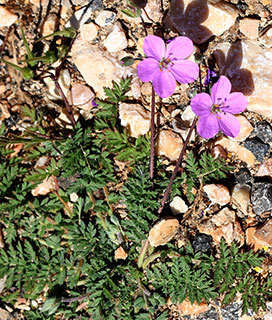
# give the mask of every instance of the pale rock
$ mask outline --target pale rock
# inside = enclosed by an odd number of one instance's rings
[[[137,138],[138,136],[146,134],[149,130],[150,126],[150,112],[145,110],[141,105],[137,104],[132,104],[122,103],[119,107],[119,114],[122,126],[127,127],[130,136]]]
[[[208,185],[204,185],[203,189],[204,191],[208,196],[209,200],[213,203],[214,203],[218,204],[222,206],[228,204],[230,201],[230,195],[229,191],[224,185],[220,184],[206,184]]]
[[[150,19],[151,19],[156,23],[160,23],[163,16],[163,13],[161,9],[161,0],[148,0],[148,1],[145,7],[145,11],[142,11],[142,15],[144,22],[149,23],[151,23]],[[147,16],[146,14],[147,12]]]
[[[185,213],[188,209],[188,207],[185,202],[181,197],[177,196],[175,196],[171,202],[170,204],[171,212],[174,214],[172,215],[177,215],[181,213]]]
[[[12,319],[11,316],[11,314],[7,311],[1,308],[0,309],[0,319],[3,320],[8,320]]]
[[[0,6],[0,28],[3,27],[8,27],[15,23],[17,21],[18,17],[18,16],[5,8],[4,6]]]
[[[173,161],[177,160],[179,156],[183,146],[183,142],[181,137],[177,134],[169,130],[161,130],[159,134],[157,139],[155,151],[156,151],[156,155],[162,156],[166,156],[168,158],[172,161]]]
[[[272,158],[269,158],[269,159],[265,161],[265,162],[261,164],[257,172],[256,176],[262,177],[267,176],[272,178]]]
[[[221,146],[229,152],[230,152],[234,153],[237,158],[242,161],[246,163],[251,167],[253,167],[255,162],[255,157],[252,152],[247,149],[244,147],[239,145],[238,142],[234,141],[232,141],[229,139],[225,137],[220,137],[215,143],[215,145],[219,145]]]
[[[264,315],[264,320],[272,320],[272,312],[270,311],[266,311],[266,313]]]
[[[81,26],[80,30],[80,34],[82,39],[87,41],[91,41],[95,39],[96,38],[98,33],[98,29],[96,25],[93,23],[88,23],[90,24],[85,24]]]
[[[41,6],[39,5],[43,6],[47,6],[49,0],[30,0],[30,3],[37,7]]]
[[[37,187],[32,190],[31,191],[32,195],[35,196],[41,195],[45,195],[52,191],[56,189],[56,185],[55,180],[53,176],[52,176],[45,178],[42,183],[40,183]]]
[[[91,18],[92,14],[92,9],[90,6],[86,11],[86,8],[84,7],[75,12],[70,18],[68,22],[65,25],[65,27],[72,27],[76,30],[78,30]]]
[[[79,197],[76,192],[74,192],[69,195],[70,201],[74,203],[77,202],[77,201]]]
[[[124,250],[122,246],[121,246],[115,250],[115,258],[116,260],[120,259],[124,260],[126,259],[128,255],[125,250]]]
[[[7,276],[8,275],[4,275],[1,279],[0,277],[0,294],[1,294],[5,287]],[[1,248],[5,247],[3,246],[5,245],[1,243]],[[1,316],[0,319],[2,319]]]
[[[226,42],[217,45],[214,52],[219,68],[221,74],[226,75],[232,83],[232,92],[241,92],[246,95],[249,103],[247,110],[252,111],[269,118],[272,119],[271,96],[272,68],[266,67],[272,65],[272,49],[268,48],[261,48],[256,41],[250,40],[246,40],[244,41],[239,41],[231,45]]]
[[[247,38],[252,39],[257,39],[258,37],[258,30],[260,21],[256,19],[249,18],[245,18],[241,20],[240,19],[239,25],[240,23],[240,30]]]
[[[115,23],[112,30],[103,43],[109,52],[117,52],[122,50],[126,48],[128,43],[124,32],[120,23],[118,22],[116,23]]]
[[[253,130],[253,126],[250,123],[245,116],[241,115],[237,115],[236,117],[239,121],[240,125],[240,131],[238,135],[234,138],[229,138],[232,140],[240,142],[245,141],[249,136]]]
[[[270,253],[272,250],[272,222],[271,220],[267,220],[262,226],[258,227],[248,227],[246,231],[246,238],[247,244],[252,246],[255,251],[264,249],[269,251]]]
[[[176,233],[179,227],[179,222],[177,219],[173,218],[164,218],[164,219],[155,224],[153,228],[150,230],[148,238],[149,242],[150,242],[151,246],[156,247],[161,245],[165,245],[167,243],[171,240],[172,240]]]
[[[116,17],[116,13],[113,12],[108,10],[103,10],[99,12],[95,19],[95,23],[101,27],[104,27],[113,23]]]
[[[145,96],[151,95],[152,93],[152,84],[149,82],[145,82],[147,83],[143,83],[141,87],[141,94]]]
[[[241,218],[242,218],[245,216],[249,215],[250,211],[250,188],[248,185],[244,185],[236,184],[233,189],[232,194],[232,202],[234,206],[238,209],[237,215]]]
[[[69,116],[68,115],[66,108],[65,109],[64,108],[56,119],[56,122],[59,126],[64,127],[68,129],[71,129],[73,127]],[[73,112],[73,113],[74,116],[76,123],[79,117],[79,114],[75,112]]]
[[[235,212],[228,208],[224,208],[218,213],[213,216],[204,222],[200,224],[198,228],[201,233],[204,233],[212,236],[213,240],[218,244],[219,244],[222,237],[223,237],[229,246],[232,242],[235,241],[239,242],[242,246],[244,243],[244,234],[240,225],[235,216]]]
[[[68,69],[64,69],[60,71],[60,76],[58,81],[62,89],[65,96],[67,97],[69,92],[70,85],[71,79],[70,74]],[[51,78],[47,77],[49,78],[44,78],[44,81],[47,87],[47,95],[49,99],[53,101],[56,100],[62,99],[60,94],[57,89],[54,82]]]
[[[185,35],[192,39],[195,43],[200,44],[208,40],[213,35],[219,36],[231,27],[235,22],[238,14],[236,10],[230,5],[222,1],[218,3],[207,3],[207,0],[172,0],[170,10],[165,22],[178,31],[181,35]]]
[[[13,144],[9,146],[11,150],[12,148],[13,152],[7,155],[7,158],[10,159],[16,157],[22,149],[24,145],[23,143],[19,143],[17,144]]]
[[[2,95],[6,90],[6,86],[3,84],[1,85],[0,86],[0,95]]]
[[[41,157],[37,160],[35,166],[33,167],[37,168],[40,168],[44,166],[48,160],[48,157],[47,156],[43,156]]]
[[[0,122],[10,117],[11,115],[9,111],[10,106],[9,105],[9,104],[4,101],[2,103],[0,100]]]
[[[195,116],[194,112],[193,112],[191,107],[189,104],[182,113],[181,118],[184,121],[188,123],[188,129],[182,131],[181,134],[181,135],[185,142],[187,136],[190,129],[190,127],[192,123]],[[195,129],[192,133],[189,141],[194,141],[195,139]]]
[[[182,303],[177,305],[179,313],[180,316],[182,317],[187,315],[194,316],[198,315],[209,310],[210,309],[209,305],[205,302],[204,301],[199,304],[195,301],[192,305],[188,298],[186,298]]]
[[[224,148],[220,145],[214,145],[216,146],[212,146],[211,151],[211,155],[216,159],[222,157],[220,158],[227,159],[228,155],[228,154]]]
[[[72,86],[71,91],[71,100],[73,105],[83,110],[89,111],[90,110],[93,108],[92,101],[93,100],[95,96],[93,92],[92,92],[90,88],[80,83],[76,83]]]
[[[259,38],[260,43],[265,46],[265,47],[270,48],[272,47],[272,24],[269,29]]]
[[[53,33],[56,31],[58,20],[58,18],[56,14],[49,14],[45,19],[43,23],[42,30],[42,35],[43,37]],[[52,40],[53,38],[54,37],[50,37],[46,39],[48,40]]]
[[[139,99],[141,96],[141,83],[140,79],[136,76],[134,76],[134,78],[133,76],[131,80],[130,91],[126,94],[130,95],[131,92],[132,96],[136,99]]]

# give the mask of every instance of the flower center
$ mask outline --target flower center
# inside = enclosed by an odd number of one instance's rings
[[[225,105],[225,103],[227,99],[225,97],[224,99],[220,98],[219,98],[216,104],[213,104],[210,111],[212,113],[210,114],[216,115],[219,120],[221,118],[218,115],[218,113],[223,113],[221,112],[225,113],[225,110],[228,106]]]
[[[169,58],[162,58],[159,62],[160,71],[162,71],[164,69],[168,69],[169,63],[172,67],[173,63]]]
[[[210,110],[211,114],[217,115],[217,114],[221,112],[221,105],[217,104],[214,104],[213,106],[212,104],[211,111]]]

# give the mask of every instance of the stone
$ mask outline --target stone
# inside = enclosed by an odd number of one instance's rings
[[[260,20],[249,18],[245,18],[241,20],[240,19],[239,25],[240,23],[240,30],[247,38],[252,39],[257,39],[259,35],[259,32],[258,32]]]
[[[145,7],[145,11],[142,12],[142,15],[144,22],[149,23],[151,23],[150,19],[151,19],[156,23],[160,23],[162,19],[163,15],[163,13],[161,9],[161,0],[148,0],[146,5]],[[147,16],[146,14],[147,12]]]
[[[264,320],[271,320],[272,318],[272,312],[270,311],[266,311],[266,313],[264,315]]]
[[[128,43],[124,32],[120,23],[118,22],[116,23],[115,23],[112,30],[103,43],[109,52],[117,52],[122,50],[126,48]]]
[[[228,154],[225,149],[221,146],[219,145],[215,145],[217,146],[212,146],[211,151],[211,155],[216,159],[222,157],[220,158],[227,159],[228,155]]]
[[[1,308],[0,309],[0,319],[3,320],[11,320],[12,318],[11,319],[11,314],[7,311]]]
[[[114,23],[116,17],[116,13],[113,12],[108,10],[103,10],[99,12],[95,19],[95,23],[101,27],[105,27],[105,26],[113,24],[113,21]]]
[[[181,137],[177,134],[173,132],[170,130],[161,130],[159,134],[156,143],[156,147],[155,149],[156,155],[161,156],[165,156],[168,158],[172,161],[173,161],[177,160],[179,156],[183,146],[183,141]]]
[[[210,218],[208,220],[204,221],[198,226],[198,230],[202,233],[204,233],[212,236],[213,240],[218,244],[219,244],[222,237],[223,237],[229,246],[233,241],[237,241],[241,246],[244,244],[244,234],[240,225],[236,218],[235,212],[228,208],[224,208],[218,213],[214,215]]]
[[[212,203],[216,203],[221,205],[222,206],[228,204],[230,201],[230,195],[229,191],[224,185],[220,184],[208,184],[203,186],[203,191],[207,193],[209,199]]]
[[[73,105],[83,110],[89,111],[90,110],[94,107],[93,106],[92,102],[95,96],[94,94],[89,87],[80,83],[76,83],[72,86],[71,91],[71,98],[70,98]]]
[[[258,161],[262,161],[268,152],[270,147],[269,146],[268,144],[264,144],[264,143],[254,138],[254,139],[249,140],[245,141],[244,146],[246,148],[252,152]]]
[[[122,246],[121,246],[115,250],[115,258],[116,260],[120,259],[124,260],[126,259],[128,255],[125,250],[124,250]]]
[[[53,33],[56,31],[58,20],[58,18],[56,14],[49,14],[45,19],[42,26],[42,35],[43,37]],[[48,40],[52,40],[53,38],[54,37],[50,37],[46,39]]]
[[[192,245],[194,249],[195,252],[201,251],[202,252],[209,252],[207,251],[211,250],[211,245],[212,237],[209,235],[202,233],[200,233],[195,236],[192,241]]]
[[[272,178],[272,158],[269,158],[269,159],[265,161],[265,162],[261,164],[257,172],[256,176],[260,177],[264,177],[266,176]]]
[[[87,8],[85,7],[84,7],[74,12],[74,14],[70,17],[69,21],[65,24],[65,27],[72,27],[76,30],[79,30],[92,16],[92,8],[91,6]]]
[[[146,134],[149,131],[150,127],[150,112],[144,109],[141,105],[137,104],[132,104],[122,103],[119,107],[119,116],[121,121],[121,125],[125,127],[127,127],[128,132],[131,137],[137,138],[138,136]]]
[[[253,167],[255,162],[255,157],[253,153],[244,147],[239,145],[239,143],[235,141],[231,141],[231,140],[225,137],[222,137],[217,140],[216,139],[215,145],[220,145],[229,152],[231,152],[235,154],[239,160],[240,160],[246,163],[248,166]]]
[[[207,311],[208,309],[209,311],[209,305],[205,302],[204,301],[199,304],[195,301],[192,305],[188,298],[186,298],[182,303],[177,305],[180,317],[188,315],[193,316],[198,315]]]
[[[252,111],[265,117],[272,119],[271,96],[272,68],[266,67],[272,65],[272,49],[268,48],[261,48],[256,41],[250,40],[244,40],[231,44],[225,42],[217,45],[214,50],[214,55],[218,64],[220,73],[228,77],[232,84],[232,92],[241,92],[246,95],[249,103],[247,110]]]
[[[56,184],[55,180],[53,176],[51,176],[46,178],[45,178],[42,183],[40,183],[37,187],[32,190],[31,191],[32,195],[34,196],[45,195],[52,191],[56,189]]]
[[[245,185],[243,184],[251,185],[253,181],[253,179],[251,175],[249,170],[246,168],[241,168],[240,170],[234,173],[235,183],[238,184]]]
[[[174,214],[172,215],[177,215],[183,213],[185,213],[188,209],[188,207],[184,200],[180,197],[179,196],[175,196],[171,202],[170,204],[171,212]]]
[[[98,33],[98,29],[96,25],[93,23],[89,23],[81,26],[80,30],[80,34],[82,39],[87,41],[91,41],[95,39],[96,38]]]
[[[244,216],[248,216],[250,212],[250,194],[251,188],[247,185],[236,184],[234,187],[231,195],[232,199],[232,204],[238,209],[237,214],[240,218],[243,218]]]
[[[253,134],[256,134],[254,135],[265,143],[269,143],[272,144],[272,128],[268,121],[262,121],[264,122],[259,122],[255,125]]]
[[[154,225],[152,229],[150,230],[148,238],[149,241],[151,246],[156,247],[161,245],[165,245],[167,243],[171,240],[172,240],[176,233],[179,227],[179,222],[177,219],[170,217],[166,217]]]
[[[18,17],[17,15],[13,13],[9,10],[7,10],[4,6],[0,6],[0,28],[3,27],[8,27],[15,23],[17,21]]]
[[[229,138],[232,140],[241,142],[246,140],[249,136],[253,130],[253,126],[250,123],[245,116],[241,115],[237,115],[236,117],[239,121],[240,125],[240,131],[238,135],[234,138]]]
[[[42,6],[47,6],[49,0],[30,0],[30,3],[37,7]]]
[[[173,31],[177,30],[181,35],[185,35],[193,40],[195,43],[200,44],[206,42],[212,35],[218,36],[220,35],[230,28],[235,23],[238,13],[232,6],[222,1],[218,3],[207,3],[207,0],[173,0],[165,23],[172,27]]]
[[[270,26],[270,28],[259,38],[259,42],[263,45],[268,48],[271,48],[272,46],[272,26]]]
[[[272,248],[272,222],[271,220],[267,220],[264,224],[258,227],[248,227],[246,231],[246,240],[247,244],[251,245],[255,251],[265,249],[267,252],[267,247],[269,252],[271,252]]]
[[[49,78],[44,78],[44,81],[46,85],[47,89],[47,95],[49,99],[53,101],[57,100],[61,100],[62,98],[55,85],[54,81],[51,78],[47,77]],[[69,69],[64,69],[60,71],[59,83],[62,89],[65,96],[67,97],[69,93],[70,84],[71,80],[70,74],[68,70]]]
[[[251,194],[251,201],[253,209],[254,212],[258,215],[259,215],[267,211],[271,211],[272,209],[272,183],[262,182],[257,182],[253,184]]]

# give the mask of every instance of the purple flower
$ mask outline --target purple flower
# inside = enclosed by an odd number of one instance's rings
[[[238,92],[231,93],[231,84],[228,78],[224,76],[220,76],[219,80],[214,84],[211,90],[211,95],[204,93],[197,94],[191,101],[191,107],[194,113],[200,117],[197,127],[197,133],[207,140],[215,136],[220,129],[226,136],[235,137],[239,134],[240,128],[240,124],[237,118],[232,115],[244,111],[248,105],[248,102],[242,93]]]
[[[176,85],[176,81],[183,83],[189,83],[194,81],[198,77],[199,71],[198,65],[192,61],[184,60],[192,54],[193,50],[193,43],[189,38],[181,36],[174,38],[166,47],[163,40],[159,37],[152,35],[150,35],[145,38],[143,48],[147,58],[139,63],[137,67],[138,77],[144,82],[152,81],[156,93],[162,98],[168,97],[175,92]]]

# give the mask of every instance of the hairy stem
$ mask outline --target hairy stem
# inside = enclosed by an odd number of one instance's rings
[[[150,152],[150,169],[149,174],[151,182],[152,181],[154,177],[154,164],[155,144],[155,119],[154,121],[155,115],[155,92],[153,86],[152,89],[152,96],[151,115],[150,125],[151,129],[151,133]]]
[[[191,125],[190,129],[188,133],[182,149],[175,167],[171,177],[167,188],[164,194],[164,195],[163,199],[161,203],[161,207],[158,210],[159,215],[163,210],[166,202],[168,198],[172,185],[177,173],[182,161],[189,141],[192,133],[197,121],[197,116],[195,116]]]

